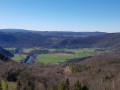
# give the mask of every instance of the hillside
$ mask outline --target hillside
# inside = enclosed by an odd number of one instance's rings
[[[59,47],[66,47],[73,48],[71,47],[75,48],[73,47],[77,48],[81,48],[80,47],[84,48],[87,47],[85,48],[90,47],[105,48],[110,48],[108,47],[116,48],[120,46],[120,33],[110,33],[112,34],[108,34],[96,36],[87,37],[81,38],[80,37],[76,38],[71,38],[65,39],[57,44],[56,46]]]
[[[0,53],[2,53],[7,56],[12,57],[14,56],[12,53],[6,50],[1,47],[0,48]]]
[[[78,79],[80,84],[77,84],[82,88],[89,88],[87,89],[82,89],[85,90],[119,90],[120,86],[119,87],[120,81],[119,82],[120,74],[120,55],[118,54],[104,54],[96,56],[87,59],[83,61],[78,62],[73,64],[68,63],[64,64],[42,64],[38,63],[34,64],[24,64],[9,62],[3,63],[5,62],[0,61],[1,67],[0,65],[0,70],[2,67],[2,72],[0,72],[0,76],[1,74],[4,81],[5,78],[7,83],[12,82],[13,82],[18,86],[13,87],[18,89],[17,90],[25,90],[26,88],[30,88],[27,90],[32,90],[30,89],[37,90],[35,89],[41,90],[39,89],[45,90],[60,90],[58,89],[58,88],[64,86],[66,82],[66,80],[69,82],[68,87],[71,88],[67,90],[76,90],[76,84],[78,81]],[[16,90],[16,89],[12,89],[12,90]],[[60,89],[61,90],[65,90],[64,89]],[[60,84],[63,83],[62,85]]]
[[[101,35],[96,36],[82,37],[74,37],[56,36],[43,35],[32,33],[2,33],[1,31],[0,35],[1,39],[0,37],[0,43],[2,47],[38,47],[55,48],[89,48],[93,47],[98,48],[110,48],[108,47],[116,48],[120,46],[120,33],[113,33]]]
[[[119,82],[120,70],[120,55],[118,54],[104,54],[96,56],[95,56],[91,58],[87,59],[83,61],[78,62],[71,67],[71,70],[75,73],[73,74],[72,74],[75,80],[75,77],[79,77],[80,82],[81,81],[85,81],[87,82],[89,86],[89,90],[119,90],[120,86],[119,87],[120,81]],[[84,67],[89,67],[89,69],[85,69],[86,68]],[[69,73],[68,76],[70,75],[71,76]],[[81,68],[85,68],[83,69]]]
[[[7,56],[0,52],[0,60],[5,61],[3,62],[8,62],[12,60]]]

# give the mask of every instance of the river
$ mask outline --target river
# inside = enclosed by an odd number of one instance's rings
[[[30,63],[33,57],[34,56],[30,56],[25,62],[26,63]]]

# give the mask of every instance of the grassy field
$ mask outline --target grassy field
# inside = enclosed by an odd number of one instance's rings
[[[77,55],[69,54],[64,54],[58,53],[60,54],[45,54],[39,55],[37,56],[37,60],[41,62],[46,63],[58,62],[62,62],[66,60],[67,59],[75,58],[76,56]]]
[[[58,50],[63,50],[69,52],[74,52],[75,54],[59,53],[50,54],[52,53],[48,54],[46,54],[38,55],[36,59],[41,62],[46,63],[50,63],[54,62],[52,63],[57,62],[62,62],[68,59],[79,58],[90,56],[93,56],[97,54],[93,53],[92,54],[92,50],[96,50],[93,48],[86,48],[82,49],[60,49]],[[54,51],[57,49],[49,49],[51,50],[47,49],[50,51]]]
[[[62,62],[68,59],[79,58],[90,56],[94,56],[96,54],[91,53],[93,54],[89,53],[85,53],[71,54],[64,54],[58,53],[60,54],[46,54],[38,55],[36,59],[41,62],[46,63],[51,63],[58,62]]]
[[[90,51],[97,49],[95,48],[84,48],[82,49],[60,49],[62,50],[70,52],[79,53],[92,52]]]
[[[17,86],[17,83],[13,82],[6,82],[3,80],[1,80],[2,90],[7,90],[7,84],[8,86],[8,90],[15,90]]]
[[[36,49],[34,48],[26,48],[22,50],[24,51],[22,52],[28,53]]]
[[[36,47],[32,48],[23,48],[23,52],[28,53],[34,50],[38,50],[42,48],[39,47]]]
[[[11,50],[15,51],[16,48],[3,48],[7,50]]]
[[[27,55],[25,55],[15,54],[13,58],[11,59],[18,61],[22,60],[24,57],[25,59]]]

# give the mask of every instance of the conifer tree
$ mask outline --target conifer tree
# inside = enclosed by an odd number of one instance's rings
[[[58,85],[58,90],[65,90],[65,86],[64,82],[60,82]]]
[[[65,90],[69,90],[69,79],[67,77],[65,84]]]
[[[77,81],[74,86],[74,90],[82,90],[82,89],[81,85],[79,81]]]
[[[82,90],[88,90],[88,87],[85,85],[83,85]]]
[[[20,90],[21,84],[20,80],[17,84],[17,90]]]

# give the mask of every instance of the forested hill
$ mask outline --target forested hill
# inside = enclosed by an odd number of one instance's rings
[[[7,62],[12,61],[9,57],[0,52],[0,61],[2,61]]]
[[[87,37],[79,38],[81,37],[75,38],[69,38],[65,39],[59,43],[58,44],[57,48],[58,47],[62,46],[71,48],[74,47],[72,48],[77,47],[75,48],[79,47],[77,48],[81,47],[85,48],[86,47],[96,47],[101,48],[114,47],[115,48],[120,46],[120,33],[110,33],[112,34],[107,34],[96,36]]]
[[[12,57],[14,56],[12,53],[6,50],[1,47],[0,48],[0,53],[2,53],[7,56]]]
[[[100,35],[96,36],[83,37],[79,37],[67,36],[69,37],[63,36],[56,36],[42,35],[34,33],[16,33],[18,32],[14,33],[5,33],[1,32],[0,35],[0,45],[3,47],[38,47],[36,46],[40,47],[57,48],[79,48],[96,47],[102,48],[107,47],[119,47],[120,45],[120,33],[113,33]]]

